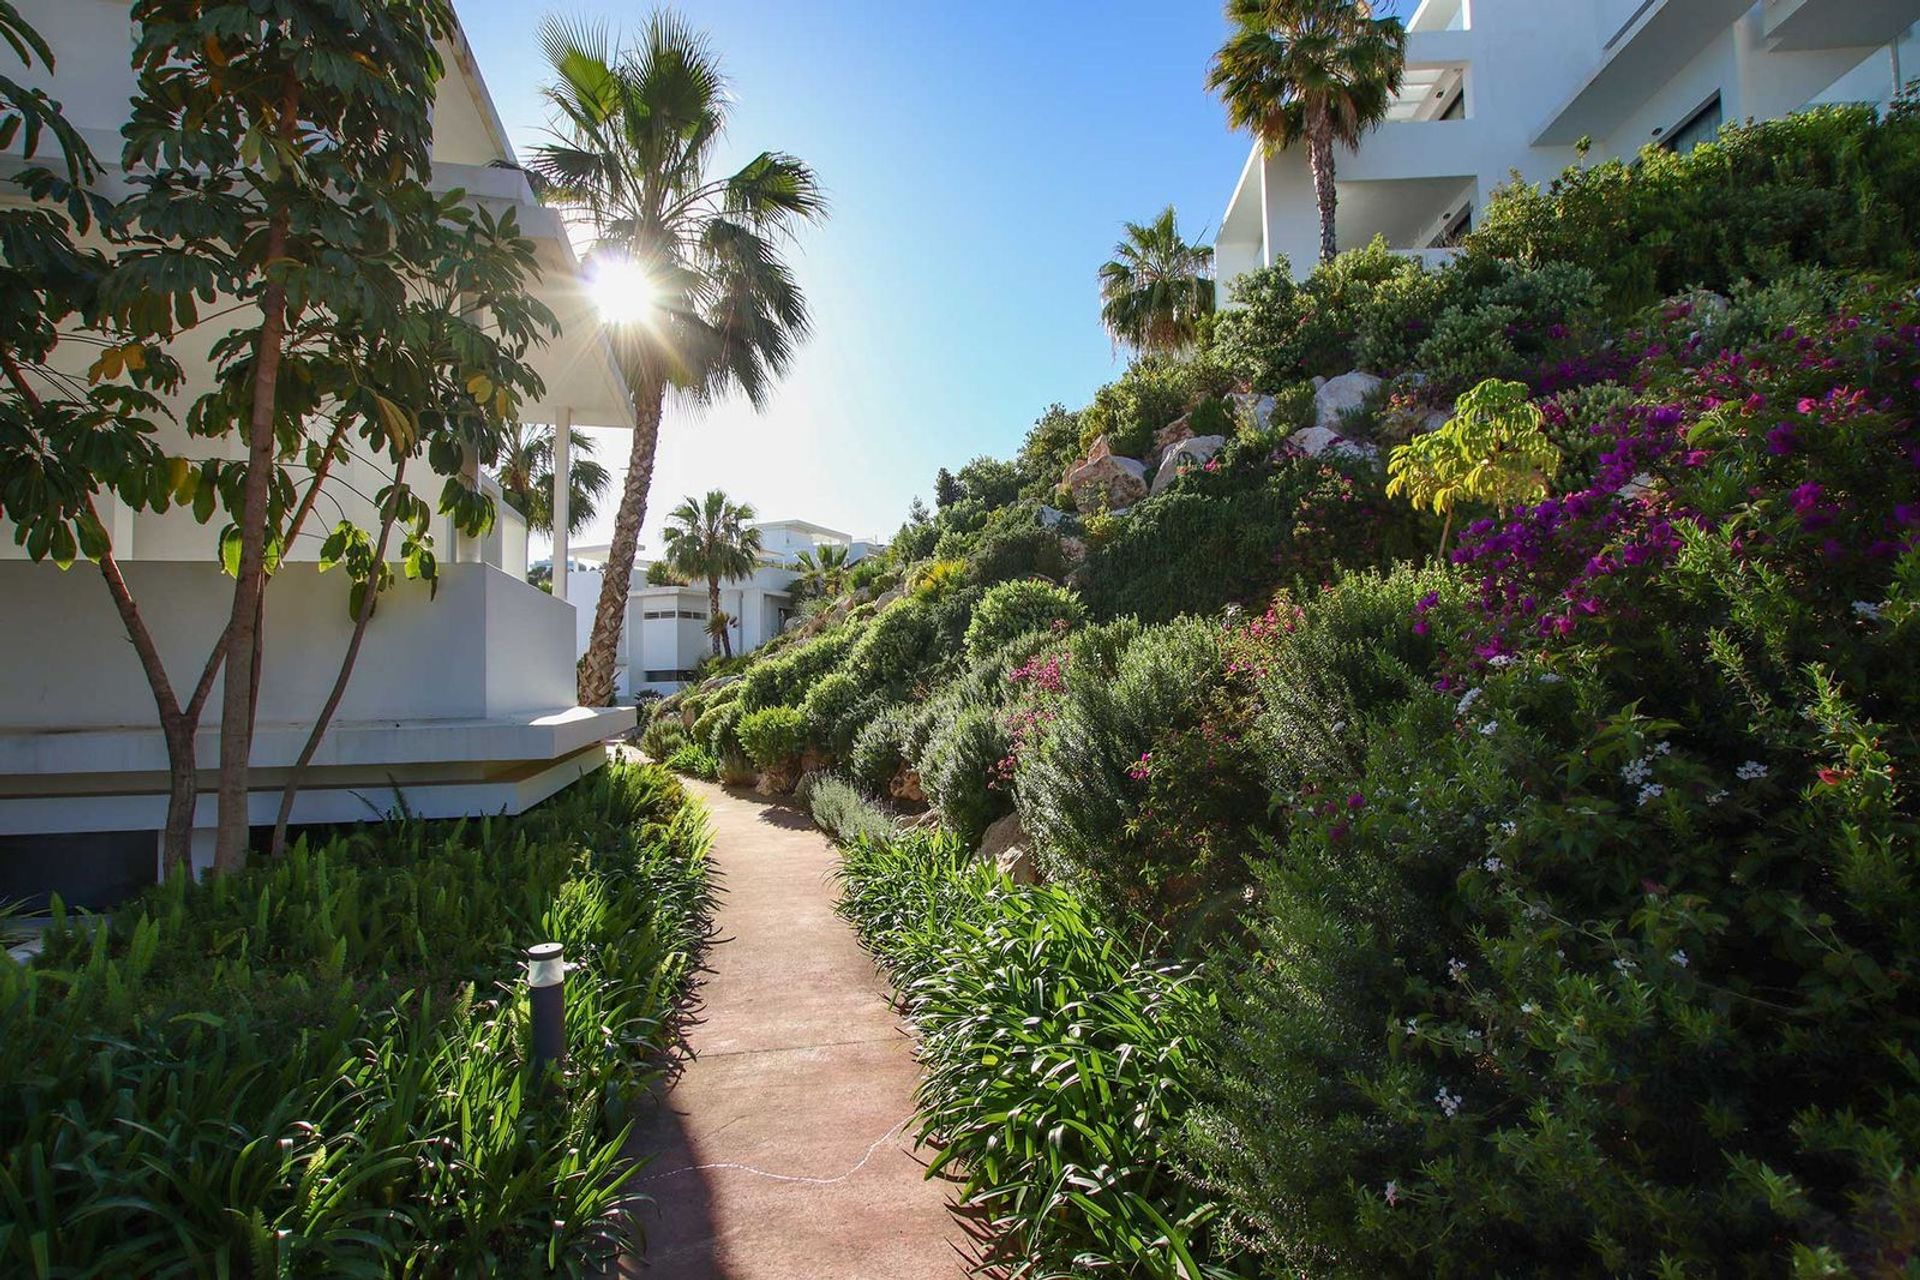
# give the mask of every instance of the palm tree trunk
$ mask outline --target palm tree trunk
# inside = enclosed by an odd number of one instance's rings
[[[581,661],[578,676],[578,696],[583,706],[606,706],[613,698],[618,643],[625,618],[629,590],[654,467],[663,408],[664,384],[655,376],[634,388],[635,425],[628,467],[587,651]]]
[[[1335,183],[1335,159],[1331,125],[1322,112],[1316,112],[1309,124],[1309,159],[1320,220],[1320,262],[1331,263],[1337,255],[1336,216],[1337,194]]]
[[[711,650],[714,656],[722,656],[726,629],[720,624],[721,604],[719,581],[717,577],[710,576],[708,580],[709,594],[709,622],[711,630]]]

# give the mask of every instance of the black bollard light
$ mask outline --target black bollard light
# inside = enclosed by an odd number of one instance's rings
[[[547,1065],[564,1061],[566,1053],[565,1008],[565,964],[562,943],[544,942],[529,948],[527,970],[531,1011],[533,1057],[536,1068],[544,1070]]]

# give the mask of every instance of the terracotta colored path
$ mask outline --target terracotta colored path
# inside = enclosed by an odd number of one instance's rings
[[[966,1234],[948,1210],[949,1184],[926,1180],[912,1145],[912,1092],[918,1076],[909,1041],[888,1003],[886,984],[845,923],[834,914],[834,849],[801,815],[743,792],[689,783],[712,812],[721,895],[696,1022],[688,1031],[693,1055],[637,1149],[651,1156],[634,1188],[653,1198],[636,1212],[646,1236],[645,1258],[627,1264],[622,1275],[697,1280],[952,1280],[965,1275]]]

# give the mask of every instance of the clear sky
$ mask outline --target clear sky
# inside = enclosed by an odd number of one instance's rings
[[[643,541],[656,549],[661,515],[682,495],[721,486],[768,518],[803,517],[855,533],[889,535],[937,469],[983,454],[1010,456],[1039,412],[1056,399],[1074,408],[1122,368],[1099,324],[1095,276],[1128,219],[1145,220],[1172,201],[1190,239],[1217,226],[1250,144],[1226,130],[1223,108],[1203,88],[1207,62],[1226,29],[1216,0],[975,0],[949,5],[878,0],[684,0],[679,11],[711,36],[737,100],[724,156],[736,164],[763,149],[789,150],[815,166],[833,203],[828,219],[804,232],[794,263],[811,302],[817,332],[759,414],[741,404],[668,407]],[[596,17],[630,33],[644,23],[647,7],[596,0],[456,0],[471,43],[510,136],[524,155],[545,127],[536,26],[544,12]],[[624,466],[625,436],[601,437],[602,459]],[[584,540],[610,536],[612,499]]]

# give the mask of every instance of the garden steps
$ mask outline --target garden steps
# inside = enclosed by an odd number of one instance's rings
[[[834,909],[836,852],[801,813],[742,791],[688,782],[713,815],[713,856],[721,892],[696,1017],[687,1034],[692,1056],[652,1122],[636,1135],[635,1153],[647,1157],[633,1188],[653,1199],[636,1210],[647,1248],[619,1274],[693,1280],[931,1280],[965,1275],[967,1234],[950,1212],[951,1183],[923,1178],[926,1153],[913,1150],[912,1094],[918,1075],[910,1040],[889,1003],[886,982]]]

